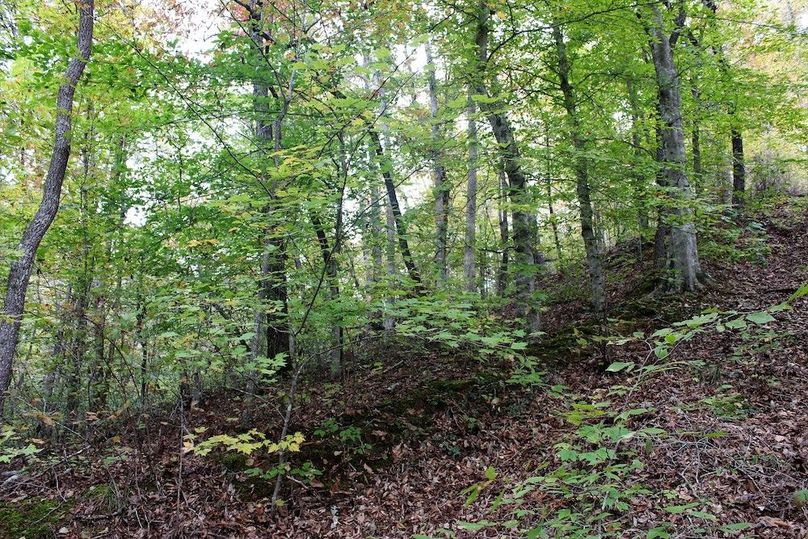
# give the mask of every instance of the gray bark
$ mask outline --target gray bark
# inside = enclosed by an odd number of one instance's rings
[[[381,164],[381,171],[386,191],[389,211],[391,212],[395,228],[398,244],[405,266],[410,277],[417,285],[421,285],[421,277],[410,250],[406,224],[400,207],[392,174],[392,164],[386,156],[380,137],[374,128],[370,128],[369,134],[378,159]]]
[[[508,196],[514,208],[512,214],[513,240],[516,257],[515,261],[515,287],[517,312],[529,333],[536,332],[540,330],[540,313],[533,300],[533,294],[535,290],[535,272],[534,233],[535,222],[532,215],[528,210],[532,202],[528,189],[527,177],[522,166],[520,153],[512,127],[506,115],[490,102],[483,102],[479,105],[486,115],[499,148],[504,170],[508,180]],[[477,48],[477,63],[478,71],[473,78],[475,91],[478,95],[490,97],[483,77],[487,61],[490,11],[485,2],[480,2],[475,40]]]
[[[467,291],[472,293],[477,291],[477,284],[475,280],[475,256],[477,200],[478,144],[476,118],[476,107],[472,97],[472,92],[470,88],[467,112],[468,120],[468,165],[467,188],[466,219],[466,224],[464,248],[464,276]]]
[[[27,290],[37,250],[44,236],[58,213],[61,191],[71,150],[70,134],[72,125],[72,113],[75,90],[91,54],[93,33],[94,0],[84,0],[79,6],[79,25],[77,34],[78,56],[70,60],[65,75],[65,81],[59,88],[57,100],[57,113],[55,129],[55,140],[49,167],[45,180],[42,200],[36,213],[26,228],[18,248],[21,256],[11,263],[3,309],[0,319],[0,422],[7,392],[10,382]]]
[[[509,228],[508,215],[505,205],[507,194],[507,182],[504,172],[500,171],[498,174],[498,182],[499,192],[498,223],[500,236],[501,252],[500,262],[497,274],[496,285],[497,294],[503,297],[508,285],[509,261],[510,237]]]
[[[426,46],[426,55],[428,79],[428,87],[430,104],[432,148],[431,157],[433,164],[433,174],[435,203],[436,243],[436,251],[437,281],[439,286],[444,285],[447,278],[447,247],[448,225],[449,189],[446,183],[446,170],[442,162],[440,148],[442,139],[438,117],[438,106],[436,72],[432,51],[431,43],[429,41]]]
[[[581,236],[584,242],[591,289],[591,302],[595,312],[604,312],[606,305],[605,281],[598,240],[595,233],[589,181],[589,163],[585,156],[586,146],[578,115],[576,98],[570,80],[570,73],[571,69],[563,34],[560,26],[554,25],[553,32],[558,58],[558,73],[573,146],[576,153],[573,166],[576,178],[576,191],[580,209]]]
[[[651,28],[651,49],[658,90],[658,106],[661,124],[660,129],[661,145],[660,149],[661,181],[672,199],[672,207],[668,214],[669,239],[666,251],[666,273],[662,287],[666,291],[694,291],[701,287],[706,277],[701,269],[697,246],[696,230],[690,205],[693,193],[686,174],[686,161],[679,76],[674,60],[674,46],[678,33],[669,36],[665,34],[663,14],[657,5],[650,7],[653,17]]]

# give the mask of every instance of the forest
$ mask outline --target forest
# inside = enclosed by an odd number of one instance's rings
[[[461,539],[465,538],[808,538],[808,0],[0,0],[0,539],[172,537]]]

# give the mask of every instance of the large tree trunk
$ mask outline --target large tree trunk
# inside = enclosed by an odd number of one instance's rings
[[[661,289],[668,291],[694,291],[701,287],[706,278],[701,269],[697,247],[696,231],[690,204],[693,194],[686,173],[686,160],[680,91],[680,80],[674,60],[673,46],[676,40],[666,35],[663,16],[658,6],[654,5],[651,9],[653,16],[653,23],[651,27],[651,50],[658,88],[658,103],[661,125],[660,133],[661,143],[660,153],[661,177],[663,185],[671,199],[671,210],[667,212],[669,237],[666,253],[666,270]]]
[[[466,223],[464,249],[464,275],[466,290],[473,293],[477,290],[477,284],[475,280],[475,254],[476,232],[477,196],[477,176],[478,144],[476,118],[476,107],[472,97],[472,92],[469,88],[469,97],[467,110],[468,155],[467,195],[466,212]]]
[[[426,53],[431,120],[432,153],[435,206],[437,283],[440,287],[446,282],[448,269],[447,263],[448,210],[450,199],[449,187],[446,183],[446,171],[441,158],[441,134],[438,119],[438,102],[437,93],[436,70],[433,59],[431,43],[429,41],[426,46]]]
[[[513,207],[512,218],[514,250],[516,254],[515,267],[515,286],[518,317],[523,319],[527,331],[532,333],[540,330],[540,313],[534,302],[533,294],[535,290],[535,271],[534,234],[535,222],[529,209],[532,203],[528,187],[527,177],[522,167],[521,158],[512,127],[506,115],[493,104],[486,100],[479,105],[486,115],[498,145],[505,173],[508,179],[508,194]],[[487,61],[490,10],[485,2],[481,2],[478,9],[478,18],[475,40],[477,48],[477,62],[478,72],[473,75],[475,93],[488,98],[489,94],[485,84],[484,73]]]
[[[576,191],[580,209],[581,234],[585,245],[586,258],[589,271],[591,292],[591,302],[595,312],[604,312],[606,304],[605,281],[600,252],[594,226],[589,181],[589,164],[585,156],[586,146],[578,116],[576,99],[574,94],[574,90],[570,82],[570,66],[563,34],[560,27],[555,24],[553,31],[558,57],[558,73],[573,146],[576,153],[573,166],[576,177]]]
[[[37,250],[43,238],[56,216],[59,208],[61,191],[71,150],[70,136],[74,92],[91,54],[93,31],[94,0],[83,0],[79,5],[79,24],[77,36],[78,56],[70,60],[65,75],[65,80],[59,89],[57,101],[57,113],[55,129],[55,141],[48,171],[45,180],[42,201],[36,213],[26,228],[18,248],[21,256],[11,264],[2,315],[0,319],[0,421],[2,421],[3,406],[10,381],[26,294]]]

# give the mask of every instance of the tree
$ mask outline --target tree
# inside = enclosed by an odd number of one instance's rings
[[[682,3],[674,21],[674,29],[670,34],[666,33],[666,21],[662,10],[656,5],[649,7],[650,19],[646,27],[650,40],[651,57],[655,70],[658,90],[659,138],[659,159],[662,170],[660,178],[662,186],[670,200],[670,209],[666,209],[666,215],[659,233],[665,237],[665,270],[663,289],[670,291],[696,291],[706,282],[707,277],[702,270],[698,253],[696,232],[691,204],[693,193],[686,174],[686,159],[679,74],[674,59],[674,49],[685,24],[686,13]]]
[[[43,190],[42,200],[38,210],[26,228],[18,248],[21,256],[11,264],[0,325],[0,417],[2,413],[6,392],[9,387],[27,289],[31,275],[37,250],[58,212],[62,187],[71,150],[70,136],[74,93],[91,55],[93,36],[94,0],[84,0],[79,5],[79,23],[77,33],[78,57],[71,59],[65,73],[65,80],[58,90],[54,146]]]
[[[447,278],[447,245],[448,237],[449,187],[446,183],[446,171],[441,158],[441,151],[440,147],[442,140],[439,121],[436,73],[436,68],[432,54],[432,43],[428,41],[426,45],[426,53],[430,110],[432,123],[431,132],[433,148],[432,153],[435,200],[436,255],[438,285],[443,286]]]
[[[515,281],[517,306],[520,317],[529,332],[537,332],[540,327],[540,313],[534,303],[535,279],[534,227],[531,222],[533,218],[530,212],[531,198],[526,175],[522,166],[520,153],[513,129],[505,113],[498,110],[496,105],[497,99],[491,95],[485,84],[485,73],[488,62],[488,43],[490,31],[490,11],[485,2],[481,2],[477,10],[475,42],[477,51],[476,64],[477,72],[473,74],[473,84],[480,106],[487,118],[497,143],[504,170],[508,180],[507,194],[514,208],[512,215],[513,239],[516,256]]]
[[[572,144],[575,151],[574,164],[576,179],[576,191],[580,208],[581,234],[584,242],[591,286],[591,297],[592,305],[596,312],[604,312],[606,305],[605,279],[597,240],[594,229],[593,213],[589,175],[589,164],[586,156],[587,148],[577,110],[577,99],[570,81],[571,67],[561,26],[557,24],[552,26],[558,60],[558,75],[563,96],[563,105],[566,112]]]

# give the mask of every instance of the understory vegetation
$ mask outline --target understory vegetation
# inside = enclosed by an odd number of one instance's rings
[[[560,538],[800,538],[808,536],[808,190],[806,107],[808,3],[800,0],[537,1],[88,0],[62,1],[0,0],[0,496],[0,539],[133,537]]]

